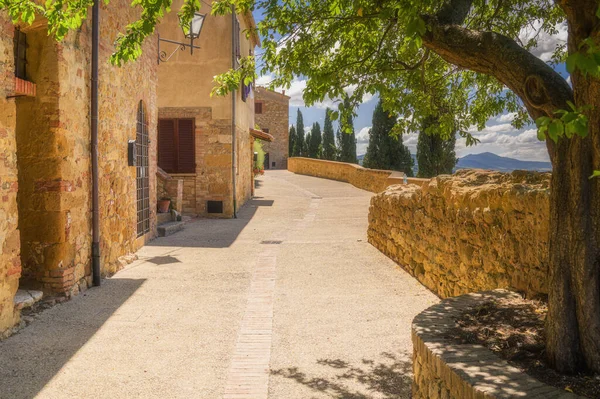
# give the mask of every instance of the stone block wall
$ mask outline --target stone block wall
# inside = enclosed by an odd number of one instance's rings
[[[269,154],[269,165],[265,169],[287,169],[289,149],[289,97],[284,94],[275,92],[261,87],[257,87],[256,92],[255,103],[262,103],[262,113],[255,115],[255,121],[261,130],[266,131],[274,137],[274,142],[263,142],[263,150]],[[271,166],[274,161],[276,166]]]
[[[300,157],[293,157],[288,159],[288,170],[295,173],[347,182],[359,188],[376,193],[383,191],[391,184],[397,184],[402,183],[404,174],[400,172],[364,168],[357,164],[347,163]]]
[[[455,319],[469,308],[482,306],[488,302],[501,299],[520,298],[517,294],[504,290],[496,290],[486,292],[474,293],[454,298],[447,299],[425,310],[415,317],[412,324],[413,362],[413,371],[412,398],[417,399],[454,399],[477,398],[493,399],[524,398],[547,398],[584,399],[582,397],[545,384],[526,374],[506,361],[501,359],[491,351],[479,344],[460,344],[449,338],[449,330],[455,326]]]
[[[392,259],[427,287],[442,298],[478,291],[499,288],[511,288],[533,296],[547,293],[548,263],[547,254],[549,219],[549,194],[550,174],[516,171],[510,174],[478,170],[461,170],[452,175],[439,176],[422,185],[394,185],[372,198],[369,214],[368,238],[370,243]]]
[[[15,30],[7,15],[4,11],[0,11],[0,63],[0,336],[17,322],[19,315],[14,309],[13,298],[18,288],[21,271],[20,248],[20,239],[18,227],[18,214],[17,197],[18,185],[16,129],[16,107],[14,99],[7,99],[7,96],[14,95],[14,78],[13,35],[9,33]]]
[[[236,181],[236,200],[237,210],[250,199],[252,192],[252,185],[254,184],[253,163],[253,154],[252,141],[249,130],[245,130],[238,127],[236,131],[237,145],[236,152],[237,150]]]
[[[183,179],[178,179],[174,178],[160,168],[158,168],[157,175],[157,200],[163,198],[167,198],[171,199],[171,205],[177,212],[182,213],[183,207],[183,193],[184,183]]]
[[[223,214],[217,215],[213,214],[209,216],[229,217],[233,215],[232,192],[232,150],[231,119],[212,119],[212,109],[208,107],[190,107],[186,108],[174,107],[160,107],[159,112],[159,118],[195,118],[195,143],[196,173],[190,174],[171,174],[171,177],[184,180],[183,195],[183,210],[184,214],[207,216],[206,202],[210,200],[223,201]]]

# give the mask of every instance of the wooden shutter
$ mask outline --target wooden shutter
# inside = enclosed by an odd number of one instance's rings
[[[195,125],[193,119],[178,119],[178,173],[195,173],[196,169],[195,154],[195,139],[194,141]]]
[[[177,157],[176,152],[175,140],[176,134],[176,120],[172,119],[159,119],[158,136],[158,166],[166,172],[171,173],[177,172],[176,161]]]
[[[262,105],[264,105],[260,102],[255,102],[255,114],[261,114],[263,113],[263,109]]]

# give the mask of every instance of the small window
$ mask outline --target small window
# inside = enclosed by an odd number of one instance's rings
[[[272,165],[271,165],[274,169],[276,166],[276,162],[272,162]]]
[[[195,173],[196,169],[195,152],[195,119],[160,119],[158,127],[158,166],[168,173]]]
[[[260,102],[255,102],[255,114],[262,114],[263,112],[263,104]]]
[[[269,133],[269,129],[267,128],[263,128],[262,131],[266,133]]]
[[[217,214],[221,213],[222,215],[223,211],[223,201],[213,201],[209,200],[208,202],[207,200],[207,213],[213,214],[217,213]]]
[[[14,52],[15,72],[15,76],[20,79],[26,80],[26,67],[27,63],[26,58],[27,43],[26,34],[22,32],[18,29],[15,29],[14,38]]]

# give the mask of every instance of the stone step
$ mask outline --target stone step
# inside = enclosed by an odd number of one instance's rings
[[[157,225],[160,225],[174,221],[173,220],[173,218],[171,212],[167,212],[169,213],[157,213]]]
[[[14,300],[15,309],[19,310],[33,306],[37,302],[41,300],[43,296],[43,292],[41,291],[31,290],[19,289],[15,295]]]
[[[182,221],[173,221],[175,222],[170,222],[162,224],[161,225],[157,227],[158,236],[161,237],[165,237],[173,234],[183,229],[186,222]]]

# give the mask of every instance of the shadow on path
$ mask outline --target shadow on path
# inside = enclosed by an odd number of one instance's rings
[[[184,230],[168,237],[160,237],[145,245],[152,247],[180,247],[203,248],[229,248],[235,241],[254,216],[259,207],[273,207],[274,200],[259,199],[260,197],[255,197],[255,199],[248,200],[237,213],[237,218],[216,218],[212,219],[208,218],[196,219],[187,224]]]
[[[317,361],[318,365],[329,367],[335,370],[336,376],[327,378],[310,376],[295,367],[280,369],[270,371],[273,376],[290,379],[315,391],[327,394],[334,398],[341,399],[370,399],[375,397],[388,399],[409,398],[411,393],[412,375],[412,363],[407,360],[407,355],[401,358],[391,353],[385,352],[381,355],[384,360],[380,361],[365,359],[358,365],[354,365],[344,360],[338,359],[321,359]],[[358,385],[360,389],[350,387],[350,385],[354,387]]]
[[[109,318],[116,316],[116,320],[127,320],[128,314],[119,315],[118,309],[144,284],[145,279],[125,279],[113,278],[103,280],[101,288],[93,288],[70,301],[53,307],[43,312],[36,321],[20,332],[0,342],[0,398],[5,399],[34,398],[63,367],[101,328]],[[86,376],[82,376],[81,382],[85,384]]]

